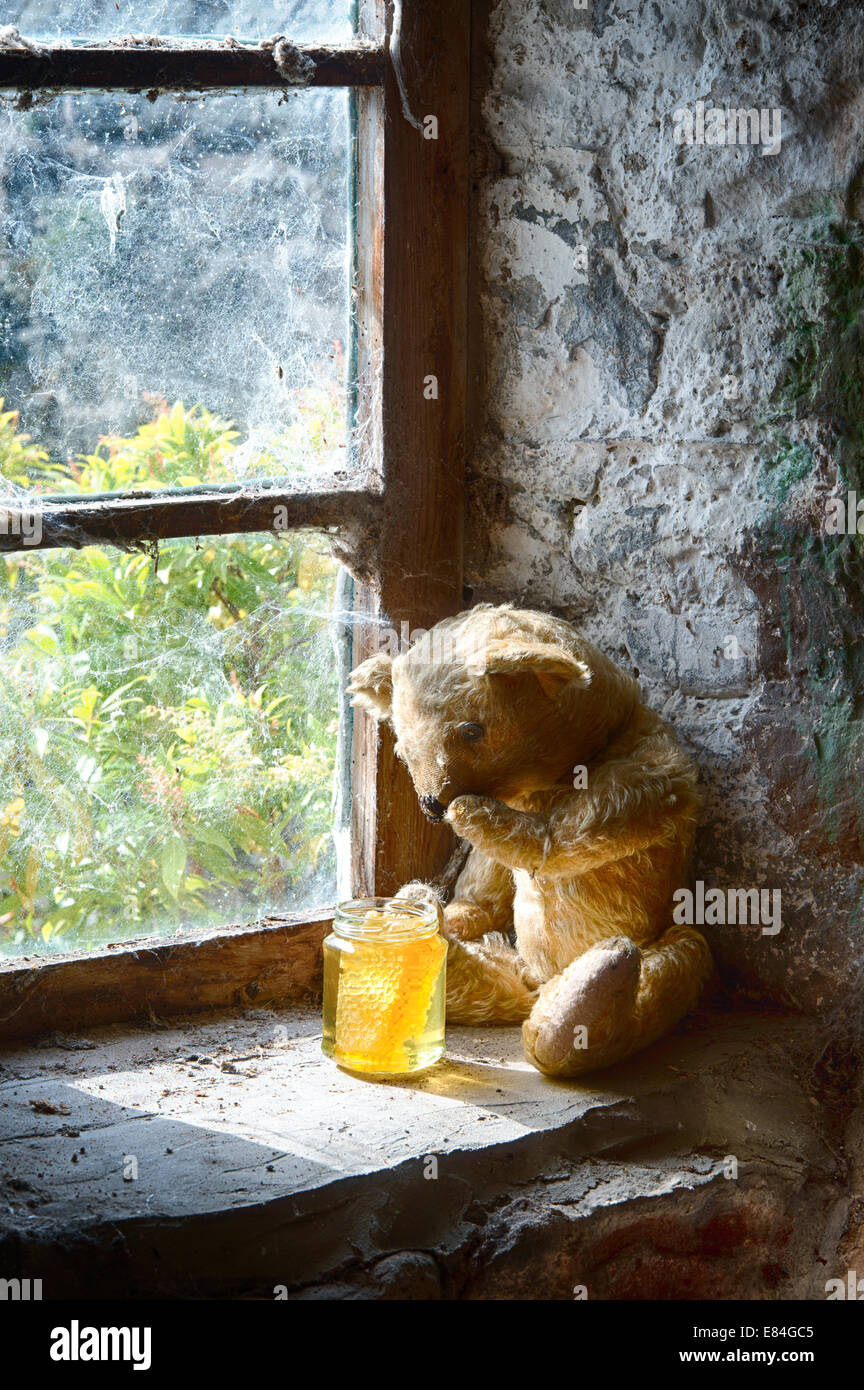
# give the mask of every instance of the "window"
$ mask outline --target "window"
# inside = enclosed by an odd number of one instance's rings
[[[436,872],[450,853],[449,832],[425,822],[386,732],[338,707],[346,669],[387,633],[422,629],[461,606],[461,496],[466,404],[468,7],[449,0],[443,6],[309,3],[137,0],[120,10],[102,0],[24,1],[0,40],[2,203],[0,207],[0,454],[4,474],[0,537],[7,583],[0,620],[0,763],[25,783],[0,806],[0,914],[23,944],[41,912],[41,948],[62,953],[48,965],[0,967],[0,1037],[67,1025],[84,1002],[91,1022],[173,1007],[281,997],[313,984],[318,946],[336,892],[390,892],[408,878]],[[336,762],[350,767],[350,845],[337,886],[330,777]],[[148,938],[181,925],[197,932],[154,947]],[[148,933],[147,952],[112,945]],[[90,954],[68,957],[70,939]]]

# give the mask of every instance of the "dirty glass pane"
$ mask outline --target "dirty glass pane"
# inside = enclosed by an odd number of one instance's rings
[[[181,452],[153,448],[150,485],[165,487],[259,477],[329,476],[346,466],[346,369],[348,334],[348,97],[346,91],[310,90],[289,95],[224,93],[193,100],[72,93],[23,111],[7,101],[0,109],[0,397],[41,454],[24,479],[8,457],[4,471],[11,488],[62,491],[86,474],[93,491],[144,487],[121,442],[174,407],[183,409],[190,434]]]
[[[32,37],[109,39],[132,33],[184,36],[226,36],[258,40],[280,32],[297,42],[326,41],[346,41],[351,37],[350,0],[13,0],[4,6],[3,23],[14,23],[22,34]]]
[[[334,809],[340,628],[333,618],[336,565],[307,539],[286,533],[163,543],[158,557],[94,547],[78,551],[24,551],[0,557],[0,956],[66,951],[197,927],[218,927],[333,902],[335,890]]]

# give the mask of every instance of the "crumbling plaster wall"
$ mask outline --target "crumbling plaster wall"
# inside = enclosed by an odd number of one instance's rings
[[[789,328],[797,259],[814,242],[817,211],[855,229],[864,143],[864,7],[855,3],[591,0],[583,10],[570,0],[487,0],[475,5],[473,275],[475,432],[470,464],[466,580],[471,600],[510,601],[556,610],[638,675],[647,699],[673,723],[701,765],[707,798],[694,873],[709,886],[782,889],[782,931],[771,937],[754,925],[707,928],[728,979],[804,1007],[861,1014],[862,917],[861,641],[864,600],[858,539],[843,536],[827,551],[820,534],[826,498],[857,477],[838,464],[829,405],[818,402],[785,427],[808,447],[791,468],[766,445],[765,420],[789,373]],[[781,112],[781,148],[676,144],[672,113],[700,102]]]

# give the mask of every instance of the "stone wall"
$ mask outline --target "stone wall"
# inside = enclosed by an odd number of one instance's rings
[[[671,720],[702,766],[707,799],[694,873],[709,886],[781,889],[783,930],[770,937],[757,925],[707,928],[727,979],[784,1002],[860,1017],[864,957],[861,740],[864,593],[858,537],[824,535],[826,502],[864,481],[855,411],[864,278],[858,241],[864,132],[864,7],[854,3],[726,3],[542,0],[476,4],[473,344],[476,427],[471,463],[466,579],[471,600],[512,601],[560,612],[640,678],[647,700]],[[710,108],[742,110],[722,127]],[[745,112],[764,113],[757,130]]]

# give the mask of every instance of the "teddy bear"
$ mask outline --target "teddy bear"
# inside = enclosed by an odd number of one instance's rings
[[[642,702],[637,682],[561,618],[508,605],[481,604],[436,625],[407,651],[393,658],[382,650],[355,667],[348,687],[354,703],[393,726],[396,754],[406,764],[426,816],[447,822],[472,847],[443,914],[442,931],[448,940],[447,1018],[468,1025],[521,1022],[525,1056],[542,1074],[571,1078],[615,1063],[658,1039],[694,1007],[713,967],[705,937],[689,926],[672,924],[672,895],[686,875],[699,809],[696,769],[668,726]]]

